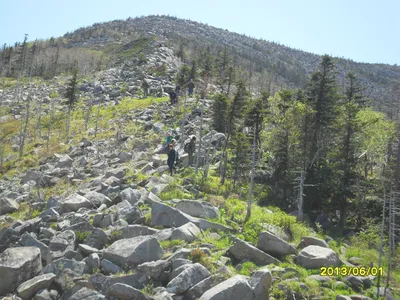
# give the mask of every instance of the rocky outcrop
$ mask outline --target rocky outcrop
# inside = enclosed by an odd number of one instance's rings
[[[41,257],[39,248],[33,247],[17,247],[6,249],[0,256],[0,295],[15,291],[20,284],[34,277],[40,273],[42,269]]]

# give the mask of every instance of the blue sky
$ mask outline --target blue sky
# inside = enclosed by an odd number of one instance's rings
[[[59,0],[0,0],[0,44],[13,44],[17,41],[22,41],[25,33],[29,33],[29,39],[57,37],[83,26],[88,26],[94,23],[154,14],[166,14],[202,22],[217,27],[286,45],[298,49],[318,54],[329,54],[335,56],[349,58],[359,62],[400,64],[400,17],[400,0],[253,0],[242,1],[234,0],[229,1],[207,0],[200,1],[190,0],[183,1],[179,0],[74,0],[63,1]]]

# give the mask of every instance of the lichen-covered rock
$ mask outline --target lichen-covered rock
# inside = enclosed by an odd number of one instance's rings
[[[48,289],[56,276],[56,275],[52,273],[48,273],[46,274],[40,275],[33,278],[23,283],[17,288],[17,292],[18,296],[25,300],[27,300],[32,299],[33,295],[37,292],[42,289]]]
[[[38,247],[17,247],[6,249],[0,256],[0,296],[13,291],[22,283],[36,276],[42,269],[41,255]]]

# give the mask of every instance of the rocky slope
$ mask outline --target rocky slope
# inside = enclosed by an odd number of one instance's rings
[[[230,299],[369,299],[376,294],[377,272],[345,274],[320,275],[320,266],[366,267],[377,264],[377,250],[351,239],[345,244],[317,233],[308,226],[297,222],[295,218],[275,208],[264,208],[254,205],[252,218],[244,225],[246,203],[243,196],[226,194],[231,188],[230,181],[220,186],[217,171],[220,158],[219,146],[226,136],[211,129],[211,100],[189,98],[183,106],[183,96],[178,107],[169,107],[167,98],[139,99],[141,78],[155,68],[165,65],[167,70],[150,77],[153,95],[163,96],[172,86],[172,79],[181,61],[175,57],[172,49],[155,40],[144,50],[147,59],[144,63],[134,59],[127,60],[115,67],[86,77],[78,86],[81,102],[72,115],[71,140],[64,144],[60,138],[64,136],[65,107],[63,95],[68,77],[59,76],[50,81],[37,81],[2,90],[3,115],[0,120],[1,129],[20,125],[19,121],[25,112],[25,102],[18,103],[15,99],[25,100],[31,96],[31,119],[25,155],[18,160],[18,133],[7,139],[5,165],[9,166],[0,182],[0,295],[6,299],[152,299],[156,300],[173,299]],[[196,135],[202,150],[198,155],[200,171],[207,161],[212,161],[208,179],[203,181],[187,164],[187,155],[182,149],[189,135]],[[167,129],[176,137],[180,160],[179,172],[170,178],[167,171],[164,140]],[[37,134],[40,112],[44,123],[52,119],[50,151],[46,151],[45,127]],[[201,106],[204,106],[202,138],[200,140]],[[393,291],[387,290],[386,299],[394,299],[395,285]],[[94,135],[98,111],[100,115],[97,136]],[[56,117],[49,119],[53,103]],[[97,106],[90,111],[89,104]],[[84,131],[86,118],[88,126]]]
[[[175,45],[176,49],[181,43],[198,51],[208,47],[224,49],[226,46],[237,57],[236,62],[243,60],[242,65],[254,64],[254,77],[259,71],[261,76],[276,76],[277,86],[286,86],[292,88],[304,87],[308,75],[314,72],[321,60],[320,56],[274,43],[249,37],[194,21],[165,16],[146,16],[148,17],[133,18],[102,23],[98,23],[86,28],[82,28],[64,36],[73,40],[70,45],[74,47],[83,46],[105,45],[110,42],[126,43],[132,33],[148,36],[156,36],[168,39],[171,45]],[[400,67],[384,64],[359,63],[348,59],[340,58],[335,58],[340,85],[342,84],[345,75],[350,71],[355,72],[366,90],[365,94],[379,102],[384,101],[390,93],[392,85],[400,80]],[[97,31],[107,30],[124,34],[121,36],[112,38],[108,35],[101,35],[90,40],[85,37],[92,31]]]
[[[371,299],[361,294],[375,293],[376,276],[318,276],[321,266],[354,266],[360,263],[355,257],[352,262],[344,261],[343,252],[339,252],[309,229],[295,234],[302,243],[298,244],[274,224],[265,224],[254,243],[245,241],[239,224],[225,219],[221,210],[226,210],[229,200],[218,198],[222,202],[213,205],[210,196],[187,167],[171,178],[166,173],[164,146],[160,140],[143,140],[132,148],[127,146],[131,140],[156,134],[162,139],[166,129],[170,128],[178,138],[177,142],[183,168],[187,163],[187,156],[182,147],[189,134],[196,134],[200,125],[199,104],[195,99],[187,99],[188,119],[185,127],[176,127],[176,120],[167,116],[156,122],[155,115],[158,108],[167,109],[167,103],[154,104],[143,110],[125,111],[131,118],[121,122],[139,122],[142,131],[134,136],[127,134],[118,140],[87,138],[71,146],[67,152],[41,161],[39,166],[0,182],[0,208],[2,227],[0,231],[0,295],[15,299],[226,299]],[[225,135],[209,130],[210,100],[200,100],[205,107],[205,129],[207,133],[201,140],[203,151],[200,155],[200,167],[204,164],[206,154],[223,139]],[[337,295],[336,289],[350,296]],[[277,214],[264,209],[263,214]],[[174,108],[171,112],[175,116],[179,111]]]

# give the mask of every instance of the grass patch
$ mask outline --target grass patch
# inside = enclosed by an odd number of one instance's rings
[[[30,204],[26,203],[22,203],[20,206],[19,210],[9,214],[10,217],[16,220],[24,221],[32,219],[40,215],[41,212],[38,210],[33,210]]]
[[[244,263],[243,262],[241,270],[238,273],[245,276],[251,276],[251,274],[255,271],[257,267],[256,264],[250,261],[248,261]]]
[[[163,249],[169,249],[171,248],[185,245],[185,241],[179,240],[167,240],[160,242],[160,244]]]
[[[178,184],[174,183],[168,186],[158,195],[160,199],[164,200],[181,199],[194,199],[193,195],[186,193],[180,188]]]

